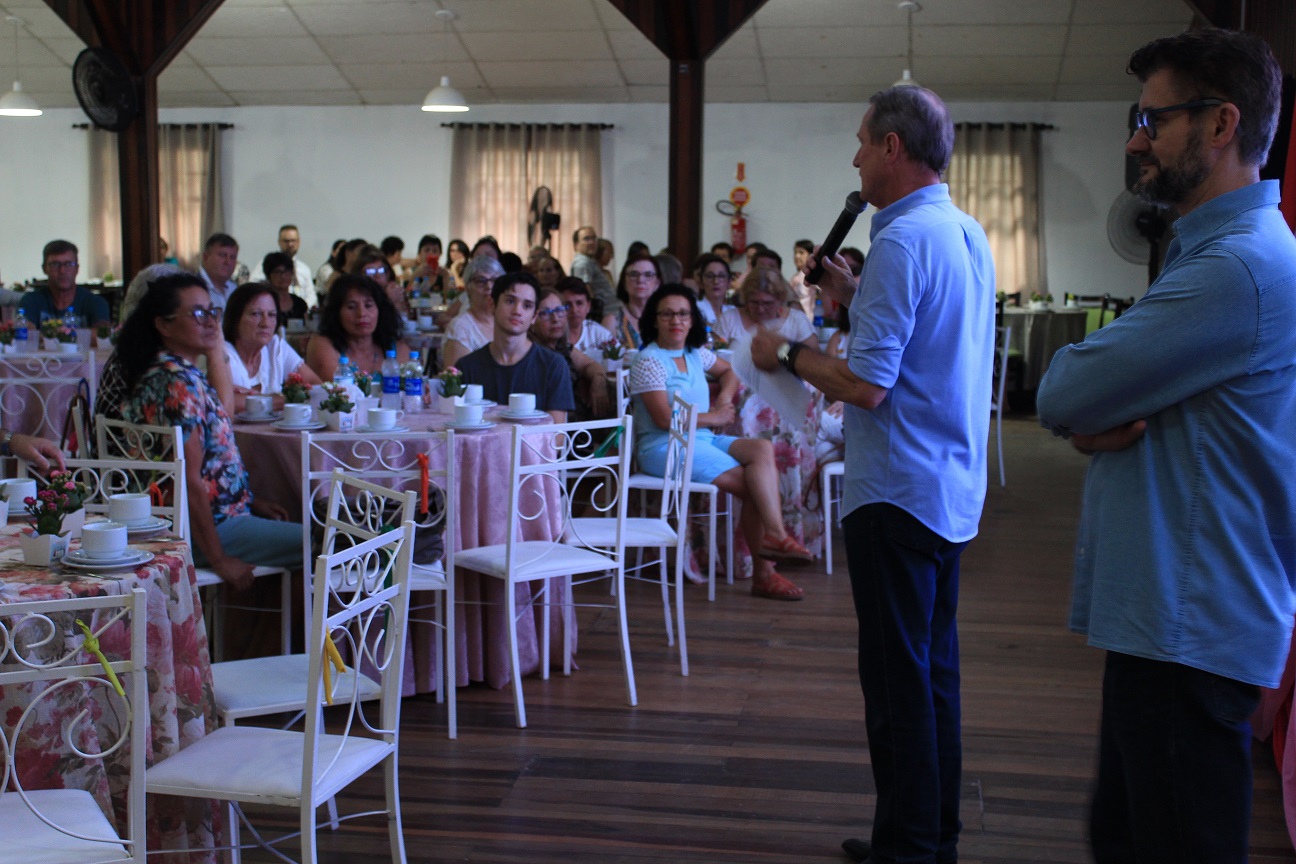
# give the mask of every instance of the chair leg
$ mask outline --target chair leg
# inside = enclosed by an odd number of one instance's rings
[[[1006,481],[1003,457],[1002,424],[1002,412],[1003,408],[1001,399],[1001,403],[996,413],[996,429],[999,475],[1001,488],[1006,487]]]
[[[708,535],[710,547],[709,553],[708,602],[715,602],[715,586],[716,564],[719,553],[719,539],[716,534],[717,522],[717,510],[719,490],[713,493],[708,493],[709,502],[708,525]]]
[[[328,814],[328,824],[331,831],[337,831],[340,823],[339,821],[336,801],[336,797],[330,797],[325,806]]]
[[[292,638],[292,607],[293,583],[292,572],[287,569],[283,569],[280,579],[281,585],[280,597],[281,609],[281,654],[285,656],[291,654]]]
[[[734,581],[734,571],[735,561],[734,554],[735,522],[735,514],[736,502],[730,493],[724,492],[723,494],[726,505],[726,538],[725,542],[726,552],[726,575],[728,584],[732,585]]]
[[[821,510],[824,520],[824,541],[826,573],[831,576],[833,572],[833,556],[832,529],[833,521],[831,509],[831,488],[833,476],[821,470],[820,481],[822,504]]]
[[[230,801],[226,803],[227,832],[229,840],[230,848],[228,857],[230,864],[241,864],[240,833],[240,825],[236,808],[234,802]]]
[[[661,592],[665,627],[668,647],[675,644],[674,631],[672,621],[673,613],[671,608],[669,583],[664,549],[659,549],[659,580]]]
[[[544,580],[536,584],[540,585],[540,595],[542,618],[541,626],[542,630],[542,636],[539,661],[539,666],[542,680],[549,680],[550,670],[551,632],[550,607],[550,594],[551,580]],[[534,610],[535,599],[533,598],[533,609]]]
[[[403,842],[403,833],[399,789],[397,755],[394,750],[384,761],[383,766],[386,791],[386,803],[392,861],[402,863],[407,861]]]
[[[627,690],[628,704],[633,707],[637,705],[637,691],[634,675],[629,640],[627,614],[623,584],[618,594],[617,605],[622,657]],[[623,565],[617,568],[613,577],[617,582],[624,582],[624,570]]]
[[[684,611],[684,591],[683,570],[687,546],[686,538],[682,536],[677,540],[676,551],[675,603],[676,607],[675,614],[677,625],[681,671],[682,676],[687,677],[689,673]]]
[[[576,626],[575,606],[570,574],[563,581],[564,596],[561,604],[563,633],[563,677],[571,677],[571,661],[573,650],[572,642]]]
[[[505,601],[508,626],[509,645],[512,681],[514,694],[516,723],[519,728],[526,728],[526,721],[520,672],[520,662],[517,631],[518,625],[516,610],[516,585],[510,581],[505,581]]]
[[[447,573],[447,588],[442,606],[444,617],[443,635],[445,640],[444,665],[440,667],[443,671],[443,686],[446,692],[446,699],[448,722],[448,738],[457,739],[457,651],[456,610],[454,586],[454,573]]]
[[[303,799],[300,811],[300,822],[301,864],[314,864],[317,860],[317,826],[315,814],[315,805],[309,794]]]

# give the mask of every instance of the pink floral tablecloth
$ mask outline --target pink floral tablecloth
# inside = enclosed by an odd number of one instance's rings
[[[509,468],[511,459],[511,423],[500,422],[492,429],[456,434],[458,550],[506,542]],[[507,617],[501,580],[460,571],[456,585],[456,679],[460,687],[479,680],[498,690],[510,684]],[[270,425],[235,424],[236,441],[248,470],[253,494],[280,504],[294,514],[301,513],[301,433],[277,430]],[[403,693],[436,691],[438,674],[435,655],[435,628],[417,623],[411,627]],[[523,676],[539,670],[538,622],[543,622],[540,608],[519,620],[519,655]],[[443,429],[448,415],[426,412],[407,416],[401,422],[415,429]],[[550,525],[531,523],[526,539],[554,539]],[[550,607],[552,633],[562,634],[558,589],[555,583],[555,601]],[[515,586],[518,609],[529,608],[533,587],[524,583]],[[562,639],[551,639],[552,663],[561,663]],[[420,606],[433,600],[415,593],[411,605]],[[577,640],[575,632],[572,641],[574,653]]]
[[[1254,738],[1263,741],[1271,736],[1275,761],[1280,773],[1286,825],[1291,842],[1296,848],[1296,713],[1293,709],[1293,694],[1296,689],[1296,633],[1294,631],[1292,647],[1278,689],[1261,688],[1261,702],[1251,719]]]
[[[146,590],[151,749],[146,760],[149,766],[204,736],[216,726],[208,645],[189,547],[183,541],[168,539],[133,544],[154,554],[154,559],[128,574],[98,576],[62,567],[41,568],[24,565],[16,533],[23,527],[13,523],[0,531],[0,603],[123,594],[140,585]],[[111,806],[124,826],[127,763],[124,751],[105,767],[67,758],[60,745],[61,717],[38,718],[30,748],[42,757],[27,763],[23,777],[26,788],[83,788],[94,793],[107,812]],[[213,826],[221,827],[223,818],[216,803],[150,796],[148,800],[148,850],[191,850],[185,855],[151,856],[151,860],[214,861]],[[0,712],[14,711],[24,704],[23,692],[0,690]]]

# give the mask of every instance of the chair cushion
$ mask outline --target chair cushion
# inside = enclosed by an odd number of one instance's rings
[[[630,474],[627,480],[626,487],[631,489],[662,490],[664,485],[664,478],[641,473]],[[714,495],[718,493],[718,488],[713,483],[690,482],[690,491],[693,493]]]
[[[146,789],[149,793],[294,806],[302,799],[302,777],[305,735],[300,732],[249,726],[226,726],[218,729],[148,769],[145,775]],[[322,802],[348,783],[382,761],[394,748],[380,739],[321,735],[318,741],[314,800]]]
[[[131,859],[124,846],[112,843],[81,840],[51,828],[36,817],[15,791],[6,791],[0,798],[0,835],[3,839],[3,850],[0,854],[0,860],[37,864],[90,864],[94,862],[126,861]],[[54,823],[93,837],[118,838],[117,834],[90,793],[82,790],[63,789],[59,790],[40,790],[28,792],[32,805]]]
[[[618,563],[611,556],[553,541],[525,541],[514,544],[514,568],[513,581],[530,581],[580,573],[598,572],[615,569]],[[455,565],[497,578],[507,578],[506,555],[508,547],[502,544],[465,550],[456,554]]]
[[[639,517],[626,518],[623,534],[624,545],[631,547],[657,547],[675,545],[677,538],[676,532],[669,524],[657,518]],[[606,548],[611,547],[615,542],[616,520],[604,518],[573,518],[565,538],[566,542]]]
[[[309,659],[305,653],[254,658],[212,664],[213,690],[218,715],[227,720],[300,710],[304,707]],[[340,677],[334,673],[331,678],[335,687],[334,703],[350,701],[357,675],[352,667]],[[364,675],[360,675],[360,701],[378,699],[382,693],[379,683]]]
[[[429,565],[413,564],[409,581],[411,591],[442,591],[446,589],[446,576],[443,562],[439,561]]]

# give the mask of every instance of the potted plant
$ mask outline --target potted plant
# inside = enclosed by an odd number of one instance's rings
[[[325,383],[323,387],[325,395],[320,407],[320,413],[323,421],[331,431],[344,432],[353,431],[355,424],[355,406],[346,387],[331,383]]]
[[[303,376],[297,373],[292,373],[287,376],[282,385],[282,394],[286,403],[295,404],[304,404],[310,402],[309,386]]]
[[[466,385],[463,380],[463,373],[455,367],[451,366],[441,371],[436,377],[432,390],[428,395],[431,412],[448,412],[455,396],[463,395],[466,391]]]
[[[4,353],[14,353],[13,343],[15,338],[15,330],[12,322],[0,322],[0,350]]]
[[[1043,294],[1033,290],[1030,299],[1030,309],[1033,311],[1047,311],[1050,307],[1050,299],[1049,295]]]
[[[620,342],[615,339],[609,339],[602,343],[598,346],[603,356],[606,368],[608,372],[616,372],[622,368],[624,353],[624,349]]]
[[[75,327],[65,323],[63,319],[51,318],[42,322],[40,326],[41,335],[44,337],[46,350],[73,353],[78,350],[77,339],[77,333]]]
[[[51,485],[37,492],[36,496],[24,498],[24,507],[32,517],[33,531],[20,534],[20,543],[25,564],[36,566],[47,566],[60,559],[66,551],[72,532],[64,527],[64,520],[75,510],[83,511],[79,500],[74,501],[54,480],[51,474]]]

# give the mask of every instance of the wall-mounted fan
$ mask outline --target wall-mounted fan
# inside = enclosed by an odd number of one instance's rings
[[[1110,209],[1107,222],[1107,231],[1110,244],[1117,254],[1131,263],[1148,265],[1149,270],[1149,284],[1155,280],[1160,268],[1162,242],[1169,225],[1165,210],[1158,206],[1144,202],[1127,189],[1119,194]]]
[[[114,54],[100,46],[84,49],[77,57],[73,67],[73,83],[76,96],[83,110],[97,127],[114,132],[124,131],[140,112],[136,87],[128,70]]]
[[[534,191],[529,208],[527,233],[529,246],[542,246],[547,250],[551,250],[552,233],[560,228],[560,214],[553,211],[554,196],[551,190],[545,186],[540,186]]]

